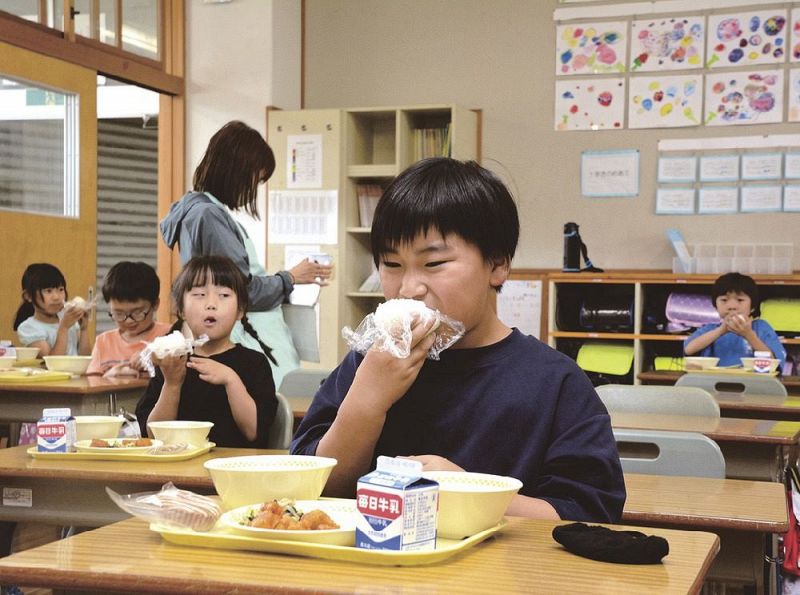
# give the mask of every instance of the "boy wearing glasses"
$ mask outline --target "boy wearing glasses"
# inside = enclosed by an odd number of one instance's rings
[[[170,324],[156,321],[155,316],[159,303],[160,282],[153,268],[144,262],[121,261],[113,266],[106,275],[102,289],[102,294],[108,306],[108,315],[116,323],[118,328],[100,334],[96,338],[87,374],[101,374],[111,376],[129,374],[138,374],[142,369],[138,359],[139,352],[144,348],[145,343],[169,332]]]

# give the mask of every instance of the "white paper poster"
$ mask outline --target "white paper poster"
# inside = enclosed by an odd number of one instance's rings
[[[556,75],[589,74],[624,72],[627,59],[626,22],[599,22],[595,23],[580,23],[558,26],[556,32]]]
[[[795,69],[790,70],[790,75],[788,105],[788,120],[791,122],[795,122],[800,121],[800,69],[795,68]],[[800,54],[800,40],[798,40],[798,46],[796,50]],[[799,25],[796,29],[800,30],[800,26]]]
[[[722,181],[738,181],[739,177],[739,159],[738,155],[716,155],[712,156],[700,156],[700,180],[709,182]]]
[[[667,183],[679,183],[692,182],[696,181],[697,173],[697,157],[693,156],[679,157],[674,157],[660,156],[658,163],[658,182]]]
[[[750,71],[730,72],[706,75],[705,98],[705,123],[710,126],[718,126],[774,123],[782,121],[783,105],[783,70],[770,70],[768,71]]]
[[[276,190],[269,192],[268,219],[268,241],[272,244],[310,243],[317,244],[337,244],[338,192],[334,190],[305,191],[301,190]]]
[[[800,62],[800,27],[798,27],[798,22],[800,22],[800,8],[793,8],[791,12],[791,22],[793,25],[793,29],[791,35],[791,48],[787,52],[791,62]]]
[[[781,186],[743,186],[741,189],[741,212],[748,212],[780,211],[782,204],[782,191]]]
[[[781,178],[782,170],[782,153],[753,153],[741,155],[741,180],[775,180]]]
[[[693,214],[695,211],[695,188],[658,188],[656,198],[656,214]]]
[[[633,197],[639,194],[639,150],[623,150],[621,151],[586,151],[582,153],[581,172],[581,187],[583,196],[594,197]]]
[[[659,71],[696,68],[702,68],[704,61],[705,40],[704,29],[704,18],[700,16],[683,17],[671,16],[654,19],[634,20],[631,24],[631,54],[630,67],[631,71]]]
[[[499,319],[508,326],[518,328],[522,333],[539,338],[540,334],[540,322],[542,303],[542,280],[507,280],[503,285],[502,290],[497,297],[497,314]]]
[[[632,77],[629,84],[628,121],[629,128],[658,128],[695,126],[701,124],[702,112],[702,75]]]
[[[289,135],[288,139],[286,171],[286,184],[288,189],[313,188],[322,188],[322,169],[323,165],[322,142],[322,135],[308,135]]]
[[[734,187],[704,187],[699,190],[699,198],[698,213],[704,214],[735,213],[738,209],[738,188]]]
[[[784,187],[783,206],[783,211],[789,211],[796,212],[800,211],[800,185],[788,185]]]
[[[787,42],[787,11],[783,9],[767,9],[757,12],[730,14],[710,15],[708,19],[707,52],[707,65],[711,68],[784,63]]]
[[[616,77],[609,79],[575,79],[557,80],[555,87],[555,131],[622,129],[624,121],[625,99],[625,79]]]
[[[784,171],[784,178],[800,178],[800,152],[788,152],[785,154]]]

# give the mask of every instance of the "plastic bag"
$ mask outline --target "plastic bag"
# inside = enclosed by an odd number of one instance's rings
[[[172,482],[167,482],[159,492],[144,492],[125,495],[120,495],[107,486],[106,491],[114,503],[127,513],[138,518],[175,527],[190,529],[203,532],[211,530],[214,526],[222,513],[221,507],[215,500],[189,491],[176,488]]]
[[[146,345],[139,355],[140,362],[147,371],[151,377],[155,376],[155,369],[152,359],[153,354],[160,359],[169,356],[176,356],[187,355],[193,353],[194,347],[205,344],[208,340],[207,335],[202,335],[196,339],[184,336],[180,331],[176,330],[167,335],[159,337]]]
[[[465,329],[463,324],[435,310],[427,308],[422,301],[406,299],[394,299],[381,304],[374,313],[368,314],[354,331],[346,326],[342,331],[342,335],[351,349],[363,354],[373,347],[381,351],[389,352],[393,357],[404,358],[410,355],[412,327],[415,322],[426,323],[433,319],[434,325],[430,332],[434,334],[434,342],[427,355],[428,359],[439,360],[441,352],[451,346],[464,335]]]

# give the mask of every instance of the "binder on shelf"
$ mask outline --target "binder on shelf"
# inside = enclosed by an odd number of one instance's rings
[[[377,204],[382,194],[383,190],[381,186],[377,184],[357,184],[357,193],[359,209],[359,217],[361,227],[371,227],[374,214]]]

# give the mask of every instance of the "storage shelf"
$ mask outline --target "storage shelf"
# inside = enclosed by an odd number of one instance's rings
[[[384,294],[380,292],[347,292],[346,295],[347,297],[356,298],[372,298],[370,299],[379,298],[384,298]]]
[[[347,227],[346,230],[347,233],[360,234],[370,234],[371,232],[371,228],[367,227]]]
[[[598,339],[631,340],[637,338],[637,335],[630,333],[598,332],[587,332],[555,331],[550,333],[550,336],[556,338],[575,338]]]
[[[395,177],[399,172],[396,164],[392,163],[393,164],[378,164],[356,165],[351,165],[347,167],[347,176],[353,178],[365,178],[388,177]]]

